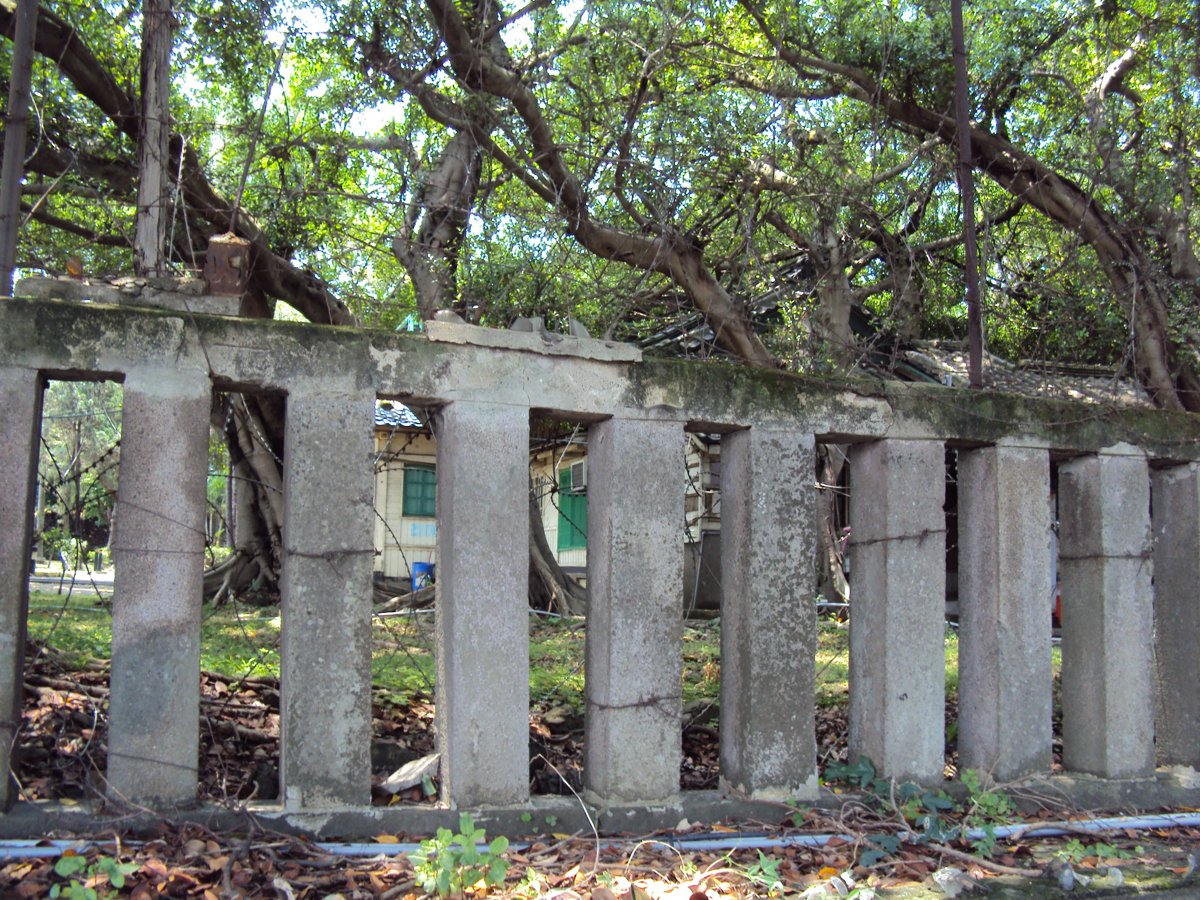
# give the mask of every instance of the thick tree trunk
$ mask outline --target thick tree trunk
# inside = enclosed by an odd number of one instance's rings
[[[217,604],[233,596],[260,604],[272,602],[278,598],[278,581],[282,557],[283,492],[282,462],[283,442],[283,400],[277,396],[232,394],[214,412],[214,423],[223,430],[230,453],[231,476],[234,480],[234,551],[228,559],[205,575],[205,597]]]
[[[20,218],[20,190],[25,153],[34,40],[34,29],[37,17],[37,0],[18,0],[15,10],[15,22],[3,23],[3,29],[6,34],[11,24],[14,28],[10,81],[4,132],[3,160],[0,166],[0,297],[12,295],[15,254]]]
[[[172,47],[172,17],[170,0],[144,0],[141,61],[141,125],[138,149],[138,184],[134,247],[134,270],[139,275],[161,276],[165,274],[164,252],[167,221],[167,164],[169,149],[170,54]]]
[[[403,226],[393,242],[393,252],[412,280],[419,310],[424,319],[431,319],[438,309],[454,309],[466,317],[467,311],[458,296],[457,270],[458,254],[479,185],[482,156],[479,144],[470,129],[458,132],[443,151],[434,165],[424,176],[424,183],[411,204]]]
[[[817,333],[826,343],[831,358],[838,369],[847,370],[854,364],[857,354],[857,347],[850,325],[850,316],[854,298],[848,275],[849,254],[837,229],[831,225],[820,226],[808,242],[811,257],[817,266],[817,283],[815,289],[818,301],[814,317]]]

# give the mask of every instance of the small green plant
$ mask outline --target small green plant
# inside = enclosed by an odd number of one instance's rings
[[[779,872],[780,860],[768,857],[759,849],[757,861],[746,867],[744,874],[747,879],[756,885],[765,888],[770,892],[781,891],[783,886]]]
[[[984,858],[992,856],[997,843],[995,828],[996,823],[1010,822],[1017,817],[1017,810],[1007,796],[1001,791],[986,787],[983,776],[975,770],[968,769],[960,772],[960,780],[968,792],[967,809],[964,822],[967,826],[979,829],[982,835],[974,839],[972,849],[975,854]]]
[[[870,866],[897,851],[903,843],[918,845],[951,842],[960,836],[962,828],[946,824],[942,814],[955,808],[954,801],[943,791],[929,789],[910,782],[894,784],[891,780],[879,777],[873,764],[868,758],[862,757],[853,763],[837,763],[827,766],[826,779],[843,781],[862,790],[873,797],[877,805],[884,809],[891,809],[900,816],[909,829],[902,836],[877,835],[870,838],[860,857],[860,865]]]
[[[524,876],[514,890],[514,894],[521,897],[534,898],[540,897],[544,893],[545,883],[540,874],[532,867],[527,867]]]
[[[793,799],[788,799],[785,804],[791,809],[788,815],[788,820],[793,827],[799,828],[803,827],[809,807]]]
[[[70,880],[65,884],[55,884],[50,888],[49,898],[67,898],[67,900],[97,900],[110,895],[106,889],[102,894],[94,887],[90,886],[88,882],[97,882],[103,877],[113,888],[120,890],[125,884],[126,877],[139,869],[137,863],[122,863],[112,857],[101,856],[92,861],[82,855],[68,853],[60,857],[54,867],[54,871],[58,876]],[[82,875],[82,881],[75,879],[77,875]]]
[[[482,881],[489,889],[503,884],[510,863],[502,857],[508,847],[508,840],[501,835],[485,846],[486,837],[483,829],[476,829],[471,815],[465,812],[460,815],[459,834],[447,828],[439,828],[435,837],[421,842],[418,849],[408,856],[414,865],[417,882],[426,892],[440,897],[461,896],[464,890]]]
[[[968,768],[960,773],[960,781],[968,789],[969,811],[973,824],[980,824],[984,821],[1009,821],[1017,815],[1017,810],[1004,792],[991,788],[985,787],[983,778],[979,772]]]
[[[1129,859],[1141,852],[1141,847],[1135,847],[1133,852],[1127,851],[1105,842],[1097,842],[1090,845],[1085,844],[1077,838],[1072,838],[1057,851],[1056,856],[1075,865],[1079,864],[1088,857],[1095,857],[1099,859]]]
[[[853,787],[875,794],[886,794],[889,784],[887,780],[877,778],[875,766],[869,758],[864,756],[851,763],[832,762],[827,765],[825,775],[826,780],[832,782],[843,782]]]

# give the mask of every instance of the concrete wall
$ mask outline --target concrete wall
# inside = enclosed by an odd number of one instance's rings
[[[370,581],[374,531],[372,410],[378,396],[438,409],[437,719],[443,808],[471,807],[499,828],[519,831],[521,818],[551,810],[564,831],[586,826],[578,804],[528,796],[528,421],[544,413],[589,423],[588,577],[593,599],[587,638],[585,800],[608,828],[723,816],[757,800],[818,798],[813,721],[814,449],[821,440],[852,443],[851,749],[889,776],[939,783],[943,770],[944,446],[967,446],[960,473],[963,578],[962,759],[998,775],[1048,774],[1047,627],[1046,471],[1051,453],[1070,457],[1061,477],[1066,765],[1107,785],[1153,782],[1154,618],[1157,614],[1160,727],[1170,761],[1194,764],[1195,718],[1161,722],[1196,678],[1195,641],[1173,640],[1167,630],[1194,619],[1198,528],[1194,463],[1200,456],[1200,420],[1141,409],[1082,416],[1068,404],[925,386],[818,382],[770,372],[641,359],[635,349],[605,342],[438,325],[425,337],[56,302],[0,302],[0,507],[9,526],[0,537],[0,700],[12,722],[19,696],[32,478],[41,385],[46,377],[114,377],[126,380],[127,431],[122,463],[146,474],[122,477],[114,641],[110,797],[163,808],[188,803],[195,795],[198,627],[204,408],[211,390],[261,389],[287,396],[283,595],[281,804],[259,812],[285,825],[333,834],[427,831],[438,811],[369,808]],[[679,793],[684,434],[720,434],[723,465],[722,793],[692,798]],[[1152,463],[1156,472],[1152,560],[1149,495]],[[179,521],[156,531],[164,507]]]

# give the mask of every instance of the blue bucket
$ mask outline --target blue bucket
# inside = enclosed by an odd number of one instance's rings
[[[431,563],[417,562],[412,564],[411,570],[412,578],[412,590],[415,591],[433,584],[435,576],[435,564]]]

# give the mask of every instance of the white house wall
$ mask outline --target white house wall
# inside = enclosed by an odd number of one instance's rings
[[[412,563],[436,563],[436,518],[403,516],[403,491],[405,466],[410,465],[434,466],[435,442],[430,436],[394,431],[377,431],[376,443],[375,508],[377,512],[374,531],[375,570],[389,577],[410,578]],[[397,452],[395,447],[404,447],[403,452]]]

